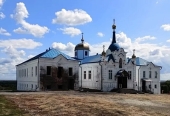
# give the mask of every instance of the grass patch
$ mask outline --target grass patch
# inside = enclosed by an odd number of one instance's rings
[[[5,96],[0,95],[0,116],[23,116],[24,114],[24,112],[17,107],[14,103],[6,98],[5,97]]]

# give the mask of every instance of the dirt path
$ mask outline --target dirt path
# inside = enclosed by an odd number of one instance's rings
[[[61,92],[62,91],[58,92],[37,92],[24,93],[10,94],[6,95],[6,97],[14,102],[22,109],[26,111],[28,114],[38,116],[63,116],[61,115],[68,116],[76,116],[74,115],[81,116],[132,116],[130,115],[137,116],[152,116],[150,115],[157,116],[162,116],[166,115],[166,116],[170,115],[170,96],[168,95],[164,95],[132,94],[126,94],[104,93],[83,93],[71,91],[67,91]]]

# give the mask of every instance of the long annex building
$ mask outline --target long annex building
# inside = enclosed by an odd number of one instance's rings
[[[127,52],[122,48],[116,43],[116,26],[114,23],[112,26],[113,31],[113,35],[111,43],[105,53],[105,48],[103,45],[103,51],[101,54],[97,54],[89,57],[90,51],[90,47],[84,42],[83,33],[82,36],[81,43],[77,44],[75,48],[75,56],[71,57],[53,48],[49,49],[42,53],[16,66],[17,90],[22,91],[33,91],[56,90],[67,90],[72,89],[77,90],[88,89],[104,91],[110,91],[114,89],[120,89],[122,88],[131,89],[144,92],[151,92],[155,94],[160,94],[160,71],[162,67],[158,66],[139,57],[135,57],[135,51],[130,59],[126,57]]]

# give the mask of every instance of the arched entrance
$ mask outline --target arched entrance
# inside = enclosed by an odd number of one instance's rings
[[[117,86],[118,90],[120,88],[127,88],[127,79],[129,75],[127,71],[123,70],[119,70],[116,75],[117,79]]]

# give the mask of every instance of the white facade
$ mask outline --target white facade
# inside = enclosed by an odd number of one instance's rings
[[[75,58],[68,57],[70,56],[64,54],[59,51],[53,49],[45,52],[41,55],[29,60],[16,66],[17,90],[24,91],[41,91],[44,86],[40,81],[40,77],[42,73],[41,69],[45,69],[47,72],[43,72],[47,73],[48,67],[57,67],[57,68],[61,67],[67,70],[71,70],[71,74],[78,74],[78,80],[74,83],[76,88],[85,89],[91,89],[105,91],[110,91],[114,89],[119,89],[124,88],[131,89],[139,91],[147,92],[151,92],[155,94],[160,94],[160,74],[161,66],[157,66],[152,63],[145,60],[141,58],[135,56],[135,54],[132,55],[132,58],[126,58],[127,51],[126,53],[123,48],[120,48],[116,41],[116,35],[115,33],[116,25],[113,25],[113,35],[112,42],[105,53],[104,47],[101,55],[88,56],[90,50],[88,45],[84,44],[83,33],[82,36],[81,43],[77,44],[75,48]]]
[[[60,55],[53,59],[49,58],[40,58],[26,62],[16,66],[16,72],[17,86],[17,90],[22,91],[41,91],[40,77],[41,71],[42,68],[46,70],[45,71],[44,73],[47,73],[47,66],[54,67],[63,67],[63,69],[68,70],[70,68],[72,68],[72,74],[78,73],[79,62],[75,60],[68,60],[64,57],[61,55]]]
[[[160,66],[156,66],[151,62],[147,62],[147,64],[145,65],[141,65],[139,66],[136,61],[139,58],[131,58],[129,62],[126,61],[126,52],[123,51],[125,50],[121,48],[118,51],[110,52],[114,57],[115,59],[114,63],[113,60],[107,61],[108,60],[107,57],[101,56],[101,60],[100,62],[92,63],[85,63],[80,65],[79,72],[79,87],[82,88],[95,89],[103,91],[111,91],[112,89],[121,88],[133,89],[139,91],[143,91],[144,88],[146,90],[144,91],[149,91],[154,93],[155,94],[160,94],[160,71],[161,67]],[[122,87],[122,84],[117,82],[120,77],[117,77],[116,75],[120,70],[124,70],[129,73],[129,77],[127,77],[127,81],[125,85],[127,87]],[[122,59],[122,67],[120,67],[120,59]],[[90,80],[89,78],[89,70],[91,73]],[[84,75],[84,71],[86,71],[86,78]],[[149,72],[151,71],[151,76],[149,76]],[[145,73],[143,76],[143,72],[145,71]],[[143,82],[144,80],[145,84]],[[143,87],[144,85],[145,87],[145,88]],[[98,57],[100,56],[95,56]]]
[[[31,91],[35,90],[38,86],[38,59],[32,61],[25,63],[24,63],[18,66],[16,66],[16,72],[17,86],[17,90],[26,91]]]

